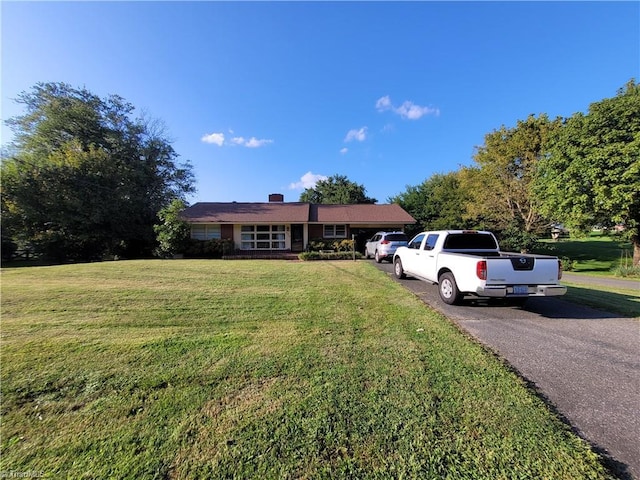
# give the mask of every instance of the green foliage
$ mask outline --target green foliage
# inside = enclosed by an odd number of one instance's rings
[[[468,196],[465,209],[467,218],[476,222],[480,220],[490,225],[492,230],[505,230],[516,224],[520,225],[526,232],[533,233],[543,228],[547,221],[538,209],[537,201],[530,188],[540,160],[545,156],[550,137],[560,126],[560,119],[552,121],[544,114],[537,118],[531,115],[524,121],[518,121],[514,128],[502,127],[485,136],[485,144],[477,149],[474,158],[476,166],[463,169],[461,173],[461,186]]]
[[[563,127],[556,132],[550,144],[549,154],[540,163],[534,187],[540,202],[542,212],[555,221],[562,222],[573,231],[589,231],[594,225],[611,226],[622,222],[626,227],[626,234],[634,243],[634,264],[640,263],[640,240],[638,236],[640,215],[640,85],[632,80],[614,97],[591,104],[587,114],[577,113],[565,121]]]
[[[573,260],[567,256],[563,256],[559,259],[561,260],[562,270],[567,272],[574,271],[577,265],[577,261]]]
[[[536,249],[539,244],[539,239],[536,234],[528,232],[520,225],[514,222],[513,224],[508,226],[506,229],[494,232],[499,242],[500,247],[502,251],[519,252],[526,253]]]
[[[3,156],[1,170],[2,177],[1,206],[5,232],[18,243],[32,246],[40,252],[60,260],[84,260],[113,256],[150,256],[157,240],[152,226],[157,222],[157,212],[175,198],[180,198],[193,190],[191,166],[177,164],[177,155],[156,123],[142,119],[132,120],[133,107],[117,95],[101,99],[85,89],[76,89],[61,83],[37,84],[31,92],[21,94],[17,100],[24,105],[26,113],[7,121],[16,134],[8,154]]]
[[[627,265],[623,265],[617,267],[613,272],[616,276],[623,277],[636,278],[640,278],[640,266]]]
[[[366,190],[363,186],[349,180],[346,176],[340,175],[335,175],[323,180],[317,182],[315,188],[308,188],[300,195],[300,201],[317,204],[374,204],[378,200],[366,196]]]
[[[190,232],[190,225],[180,218],[180,214],[187,206],[183,200],[179,199],[174,199],[168,206],[160,210],[158,217],[161,223],[154,225],[154,230],[157,235],[158,247],[155,254],[160,257],[169,257],[179,253],[184,253],[189,244]]]
[[[352,252],[354,247],[354,241],[350,239],[345,239],[341,240],[337,240],[332,243],[333,248],[337,251],[342,252]]]
[[[314,238],[316,239],[311,239],[308,243],[307,247],[309,251],[332,250],[333,248],[333,241],[325,240],[321,238]]]
[[[550,120],[543,114],[537,118],[532,115],[512,128],[503,127],[485,136],[485,144],[478,148],[474,156],[475,165],[444,176],[437,174],[415,187],[409,185],[406,192],[389,200],[398,203],[419,221],[416,228],[432,229],[461,227],[491,230],[504,235],[503,243],[513,249],[535,249],[535,237],[543,232],[553,223],[563,223],[570,228],[573,236],[588,232],[595,225],[609,227],[621,223],[625,228],[623,235],[633,243],[633,264],[640,264],[640,109],[640,85],[632,79],[616,96],[591,104],[588,114],[577,113],[567,120]],[[447,210],[452,204],[460,210]],[[517,229],[523,230],[526,234],[520,234]]]
[[[183,251],[185,258],[201,258],[220,259],[225,255],[233,253],[235,246],[233,241],[229,239],[217,239],[205,240],[187,239],[186,246]]]
[[[309,251],[307,252],[303,252],[298,255],[299,259],[304,261],[319,260],[354,260],[354,253],[351,251],[336,251],[332,252],[322,251]],[[355,252],[355,259],[359,259],[363,258],[362,254],[358,252]]]
[[[332,250],[337,251],[346,251],[351,252],[353,249],[354,241],[350,239],[334,240],[323,239],[321,238],[317,238],[309,241],[308,246],[308,250],[311,251]]]
[[[436,230],[459,229],[471,227],[468,221],[463,219],[464,210],[460,207],[465,204],[468,196],[460,186],[458,171],[444,174],[435,174],[418,186],[408,186],[407,191],[389,199],[389,203],[397,203],[417,220],[416,225],[408,231],[409,236],[415,232],[423,230]]]

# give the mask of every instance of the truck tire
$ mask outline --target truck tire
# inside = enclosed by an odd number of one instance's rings
[[[461,303],[463,296],[458,289],[454,276],[451,272],[446,272],[439,276],[438,280],[439,286],[439,292],[440,296],[444,303],[451,305],[456,305]]]
[[[406,278],[406,274],[404,272],[402,264],[400,258],[395,258],[394,261],[394,274],[398,279],[402,279]]]

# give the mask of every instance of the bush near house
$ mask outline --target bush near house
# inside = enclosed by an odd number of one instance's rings
[[[328,240],[320,238],[310,240],[308,246],[308,250],[314,252],[325,250],[333,250],[337,252],[352,252],[353,250],[354,241],[349,239],[337,240]]]
[[[190,239],[187,243],[184,253],[185,258],[198,258],[221,259],[225,255],[232,253],[234,250],[235,246],[233,241],[229,239],[223,239],[201,240]]]
[[[351,251],[340,251],[336,252],[318,251],[302,252],[298,256],[299,259],[304,261],[315,260],[354,260],[354,253]],[[355,259],[362,259],[363,255],[359,252],[355,252]]]

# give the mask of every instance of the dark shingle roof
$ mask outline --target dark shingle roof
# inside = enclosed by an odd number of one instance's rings
[[[388,204],[324,205],[294,202],[248,203],[233,202],[229,203],[199,202],[181,212],[181,217],[185,220],[192,223],[227,223],[231,224],[250,223],[301,223],[368,224],[375,223],[412,224],[416,222],[403,208],[396,204]]]
[[[199,202],[181,212],[181,217],[185,220],[192,223],[290,223],[307,223],[309,218],[309,203],[243,203],[235,202],[229,203]]]
[[[333,205],[317,204],[319,205],[311,205],[311,211],[310,222],[315,223],[335,223],[362,224],[379,223],[411,224],[416,223],[414,218],[406,212],[403,208],[396,204],[379,204]]]

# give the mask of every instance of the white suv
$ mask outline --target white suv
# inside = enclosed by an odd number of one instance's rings
[[[368,260],[372,255],[379,264],[383,259],[391,261],[395,252],[398,247],[408,245],[408,238],[404,232],[377,232],[373,237],[366,242],[364,251],[364,255]]]

